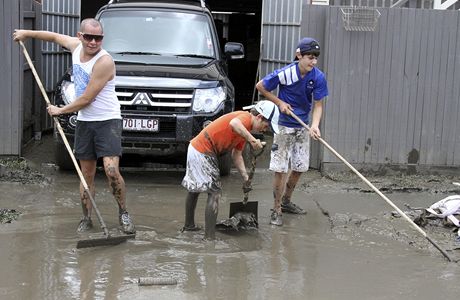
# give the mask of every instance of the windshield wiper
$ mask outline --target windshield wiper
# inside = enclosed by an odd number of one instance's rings
[[[210,59],[214,59],[214,57],[204,55],[192,54],[177,54],[179,55],[175,55],[173,56],[180,57],[192,57],[201,58]]]
[[[124,51],[122,52],[115,52],[115,54],[128,55],[161,55],[160,53],[148,52],[144,52],[138,51],[140,52],[132,51]]]

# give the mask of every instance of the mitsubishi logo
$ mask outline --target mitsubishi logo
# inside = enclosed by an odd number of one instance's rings
[[[147,93],[143,93],[137,93],[133,100],[133,105],[149,105],[150,100]]]

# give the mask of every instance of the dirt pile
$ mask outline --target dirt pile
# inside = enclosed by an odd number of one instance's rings
[[[16,182],[24,184],[46,184],[50,181],[41,173],[31,168],[27,160],[22,158],[0,158],[0,182]]]

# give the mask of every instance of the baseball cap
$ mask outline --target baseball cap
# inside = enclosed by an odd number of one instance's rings
[[[296,52],[300,52],[302,55],[312,53],[310,54],[314,54],[317,56],[321,55],[320,54],[320,46],[318,42],[314,39],[309,37],[305,37],[300,40],[296,49]],[[293,59],[297,61],[297,56]]]
[[[274,133],[279,133],[278,121],[279,119],[279,110],[277,106],[272,102],[267,100],[264,100],[257,102],[255,106],[254,107],[262,116],[270,122],[270,124],[271,128]]]

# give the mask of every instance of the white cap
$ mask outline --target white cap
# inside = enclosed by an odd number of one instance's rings
[[[278,121],[279,119],[279,110],[277,106],[272,102],[267,100],[263,100],[258,102],[257,102],[255,106],[254,107],[265,119],[269,120],[271,128],[274,133],[279,133]]]

